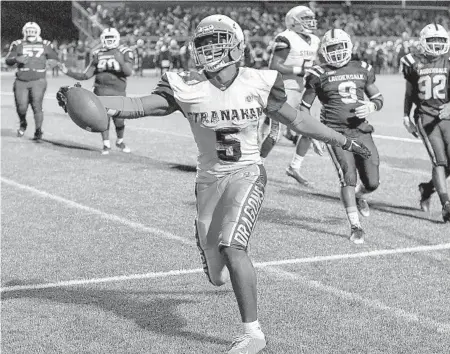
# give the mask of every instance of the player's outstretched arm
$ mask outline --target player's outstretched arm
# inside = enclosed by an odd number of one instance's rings
[[[64,63],[59,63],[60,70],[65,74],[73,79],[82,81],[87,80],[93,77],[95,73],[95,65],[92,61],[82,74],[81,73],[75,72],[70,69],[66,67]]]
[[[286,65],[285,62],[290,50],[290,43],[285,37],[278,36],[275,41],[272,54],[269,63],[269,68],[277,71],[284,75],[293,75],[304,76],[305,74],[303,66],[294,66]]]
[[[178,109],[178,106],[171,100],[163,95],[157,94],[151,94],[151,95],[140,97],[105,96],[97,96],[100,101],[103,105],[108,115],[114,118],[121,118],[128,119],[139,118],[147,116],[163,116],[172,113]],[[72,87],[65,86],[60,88],[56,96],[59,104],[67,113],[67,99],[69,91],[74,88]],[[82,87],[79,83],[74,86],[77,87]]]
[[[279,110],[269,112],[269,117],[280,122],[286,125],[291,129],[300,134],[305,135],[314,139],[319,140],[331,145],[341,147],[345,150],[351,151],[367,159],[371,156],[370,150],[363,144],[357,140],[350,139],[323,124],[315,119],[309,114],[306,112],[301,112],[295,109],[285,102]]]

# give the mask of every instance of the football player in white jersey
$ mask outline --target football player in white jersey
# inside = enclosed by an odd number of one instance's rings
[[[195,191],[197,202],[197,216],[195,220],[196,237],[205,272],[210,282],[217,287],[223,285],[229,274],[242,319],[244,334],[234,340],[228,353],[233,354],[243,353],[256,354],[266,346],[266,340],[257,319],[257,292],[255,271],[247,252],[249,239],[256,222],[263,201],[267,178],[260,156],[257,133],[261,115],[265,112],[270,118],[281,122],[295,131],[343,148],[368,158],[370,154],[365,146],[327,127],[309,115],[300,112],[288,104],[281,75],[275,70],[258,70],[239,66],[244,47],[244,37],[240,25],[225,15],[212,15],[202,20],[195,31],[192,42],[192,56],[197,68],[202,70],[179,73],[166,72],[151,95],[140,97],[99,97],[110,116],[124,118],[137,118],[147,116],[165,116],[179,110],[188,120],[199,151]],[[67,92],[72,88],[62,87],[57,95],[59,104],[65,109],[67,102]]]
[[[275,38],[275,42],[274,47],[268,68],[276,70],[282,74],[287,96],[287,101],[292,107],[297,108],[300,106],[302,94],[304,87],[304,77],[306,69],[312,67],[315,62],[320,43],[320,39],[312,33],[317,27],[317,23],[314,12],[306,6],[296,6],[287,13],[285,20],[286,30],[278,34]],[[287,175],[292,177],[302,184],[307,185],[310,183],[299,172],[303,159],[311,145],[311,139],[306,136],[302,136],[299,140],[296,136],[296,152],[291,163],[286,170]],[[264,142],[262,146],[262,157],[266,157],[280,135],[280,125],[276,122],[272,122],[269,135]],[[288,139],[293,137],[288,127],[285,134]],[[320,145],[315,143],[315,150],[320,149]],[[271,140],[272,144],[267,143]]]

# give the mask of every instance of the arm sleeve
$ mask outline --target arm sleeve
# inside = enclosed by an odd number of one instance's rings
[[[367,78],[366,87],[375,83],[376,80],[375,73],[374,69],[373,69],[372,65],[369,64],[367,68]]]
[[[267,101],[266,109],[266,113],[271,112],[277,111],[283,106],[287,99],[283,81],[280,73],[277,73],[277,75],[273,85],[272,85]]]
[[[289,41],[286,37],[282,36],[277,36],[273,45],[272,50],[271,56],[269,62],[269,68],[270,66],[270,62],[271,64],[274,59],[274,57],[276,57],[283,62],[285,61],[289,54],[291,46]]]
[[[302,99],[301,105],[309,109],[310,109],[317,95],[317,88],[320,84],[320,81],[318,77],[309,71],[307,71],[307,74],[305,78],[305,90],[303,94]]]
[[[91,78],[96,74],[97,60],[96,56],[94,55],[91,61],[84,71],[85,72],[81,73],[75,72],[69,69],[66,75],[75,79],[76,80],[81,80],[81,81],[90,79]]]
[[[131,76],[132,74],[133,67],[134,63],[134,54],[132,50],[128,48],[125,48],[125,49],[121,51],[123,55],[123,62],[119,62],[120,65],[125,76]]]
[[[411,55],[406,55],[400,59],[400,61],[402,65],[402,71],[404,78],[408,81],[413,82],[415,77],[414,70],[414,60]]]
[[[15,64],[16,62],[17,51],[17,47],[16,43],[13,42],[10,47],[8,54],[6,56],[5,61],[7,65],[11,66]]]

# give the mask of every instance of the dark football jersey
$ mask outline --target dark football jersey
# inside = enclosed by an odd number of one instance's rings
[[[126,92],[126,77],[119,63],[115,58],[115,53],[118,52],[124,57],[124,61],[129,63],[134,64],[134,55],[132,50],[125,46],[119,46],[119,48],[109,49],[102,48],[94,51],[92,60],[89,66],[94,67],[95,69],[95,81],[94,86],[97,88],[108,88],[120,92]],[[86,70],[90,70],[88,66]]]
[[[316,96],[317,96],[322,104],[321,115],[322,122],[328,126],[335,129],[340,128],[356,128],[366,120],[357,118],[355,114],[355,108],[362,105],[359,101],[363,101],[365,96],[367,87],[375,82],[375,75],[372,66],[363,61],[351,61],[342,68],[335,68],[325,64],[313,66],[312,68],[307,70],[307,74],[305,77],[305,90],[302,99],[302,104],[306,107],[310,108]]]
[[[414,54],[410,53],[401,58],[401,62],[403,65],[403,76],[413,85],[413,101],[416,106],[415,114],[421,114],[425,113],[438,118],[439,112],[439,107],[444,104],[449,102],[449,87],[448,83],[450,70],[450,61],[449,54],[431,58],[422,54]]]
[[[47,40],[35,41],[34,42],[23,40],[16,40],[11,45],[8,53],[6,59],[23,55],[28,56],[29,60],[26,64],[18,64],[17,67],[16,78],[22,81],[33,81],[46,77],[46,64],[48,59],[59,60],[58,55],[51,42]]]

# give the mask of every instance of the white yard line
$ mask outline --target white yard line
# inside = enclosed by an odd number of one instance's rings
[[[261,262],[255,262],[254,265],[256,268],[267,269],[270,273],[275,270],[280,270],[274,266],[314,263],[354,259],[413,253],[417,253],[446,250],[450,249],[450,243],[433,245],[393,249],[378,250],[349,254],[341,254],[325,256],[319,256]],[[197,268],[193,269],[185,269],[173,270],[162,272],[152,272],[140,274],[135,274],[98,278],[70,280],[48,283],[11,286],[0,288],[0,292],[7,292],[23,290],[34,290],[59,287],[105,283],[160,278],[200,273],[204,272],[202,268]]]
[[[7,178],[1,177],[1,182],[19,189],[25,190],[41,197],[59,202],[69,207],[85,211],[95,215],[97,215],[105,219],[122,224],[136,230],[150,233],[157,236],[161,236],[167,239],[173,240],[195,247],[195,242],[193,237],[192,240],[182,237],[173,234],[154,227],[149,227],[137,222],[132,221],[128,219],[111,214],[102,211],[76,202],[35,188],[31,186],[25,185],[14,181]]]

